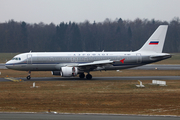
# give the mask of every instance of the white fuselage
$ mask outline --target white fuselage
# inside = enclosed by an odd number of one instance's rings
[[[46,52],[29,52],[31,53],[26,53],[20,54],[16,56],[11,60],[6,63],[6,67],[10,69],[20,70],[29,71],[57,71],[61,69],[61,67],[70,66],[75,66],[79,64],[82,64],[91,63],[95,61],[98,61],[109,60],[114,62],[111,64],[107,64],[102,66],[100,65],[95,68],[91,70],[87,70],[87,71],[100,70],[113,70],[129,68],[139,66],[150,63],[159,61],[170,57],[170,55],[166,53],[158,53],[130,52]],[[156,58],[151,58],[151,56],[162,56],[155,59]]]

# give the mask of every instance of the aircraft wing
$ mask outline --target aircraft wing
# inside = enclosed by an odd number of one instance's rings
[[[76,67],[85,66],[101,66],[101,65],[113,63],[113,61],[107,60],[103,60],[99,61],[96,61],[88,63],[80,64]]]
[[[108,64],[112,64],[114,62],[110,60],[99,60],[101,61],[97,61],[85,63],[73,65],[68,66],[71,67],[69,66],[73,67],[77,67],[84,70],[92,70],[100,66],[103,66]]]

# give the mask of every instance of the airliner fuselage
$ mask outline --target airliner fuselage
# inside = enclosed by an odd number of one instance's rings
[[[80,78],[84,78],[85,77],[84,72],[88,73],[86,76],[87,79],[91,79],[92,77],[89,73],[91,72],[89,71],[108,70],[116,70],[130,68],[139,66],[159,61],[165,59],[169,58],[172,56],[170,54],[166,53],[162,53],[163,45],[164,45],[165,37],[167,30],[167,25],[162,25],[158,27],[158,28],[151,36],[147,41],[142,47],[142,48],[137,51],[133,52],[78,52],[35,52],[23,53],[16,56],[11,60],[6,63],[6,67],[10,69],[26,71],[39,71],[52,71],[53,76],[54,75],[60,75],[64,77],[67,77],[76,76],[78,73]],[[27,79],[31,79],[30,74],[27,77]]]
[[[113,61],[106,65],[100,65],[96,67],[97,68],[91,70],[87,70],[87,71],[98,70],[115,70],[129,68],[138,66],[155,62],[165,59],[169,58],[170,56],[169,54],[165,53],[152,53],[146,54],[148,53],[132,52],[63,52],[65,53],[57,52],[47,52],[49,53],[43,52],[36,52],[30,53],[32,52],[28,53],[25,53],[17,55],[14,59],[6,63],[6,67],[12,69],[16,70],[29,71],[57,71],[61,70],[61,67],[65,67],[69,66],[69,67],[73,66],[77,66],[80,64],[84,64],[96,62],[111,61]],[[155,56],[160,56],[162,57],[155,58]],[[154,58],[151,57],[153,56]]]

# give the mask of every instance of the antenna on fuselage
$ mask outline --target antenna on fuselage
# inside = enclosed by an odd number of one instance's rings
[[[104,52],[104,51],[105,50],[101,51]]]
[[[30,50],[30,54],[31,52],[33,50]]]

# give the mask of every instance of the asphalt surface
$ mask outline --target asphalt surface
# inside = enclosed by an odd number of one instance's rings
[[[130,69],[135,69],[148,70],[152,70],[156,69],[161,70],[180,70],[180,65],[179,64],[171,65],[173,64],[166,65],[168,64],[149,64],[147,65],[142,66],[133,68]]]
[[[96,80],[180,80],[180,76],[132,76],[128,77],[93,77],[91,81]],[[30,81],[71,81],[82,80],[88,80],[86,79],[81,79],[77,77],[66,78],[65,76],[65,78],[61,77],[46,77],[34,78],[32,77]],[[25,78],[0,78],[0,82],[11,81],[17,82],[24,81],[28,81],[30,80],[28,80]]]
[[[179,120],[180,118],[180,117],[172,116],[145,116],[127,115],[111,115],[105,114],[107,115],[99,114],[60,114],[42,113],[24,113],[0,113],[0,120]]]
[[[1,63],[0,64],[0,69],[7,69],[5,66],[5,64]]]

